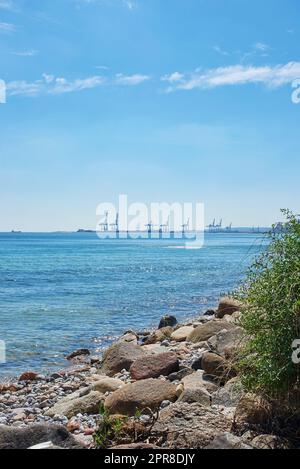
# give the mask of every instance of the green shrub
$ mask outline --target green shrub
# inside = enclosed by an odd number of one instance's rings
[[[245,285],[234,295],[244,302],[246,306],[241,318],[241,324],[246,331],[249,340],[241,352],[237,364],[244,385],[248,391],[262,392],[274,397],[288,395],[298,387],[300,366],[292,362],[292,344],[295,339],[300,339],[300,222],[291,212],[284,210],[287,220],[282,230],[277,230],[275,225],[269,235],[270,241],[266,250],[255,262],[249,271]]]

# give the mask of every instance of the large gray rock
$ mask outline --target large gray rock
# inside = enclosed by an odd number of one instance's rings
[[[213,440],[215,436],[230,430],[231,422],[219,412],[212,408],[195,403],[176,402],[165,409],[161,412],[159,418],[153,428],[153,433],[155,437],[162,437],[166,443],[168,448],[181,449],[201,449],[208,445]]]
[[[119,379],[99,375],[99,379],[91,384],[90,389],[93,391],[97,391],[104,394],[107,392],[112,392],[118,389],[124,385],[124,382]]]
[[[242,439],[228,432],[225,433],[221,435],[219,435],[207,446],[204,448],[207,449],[220,450],[245,449],[250,450],[248,449],[253,449],[252,447],[244,443]]]
[[[96,391],[92,391],[85,395],[78,397],[78,393],[75,393],[59,401],[51,408],[47,411],[46,415],[52,417],[56,415],[66,416],[68,418],[75,416],[79,413],[97,414],[102,403],[104,403],[105,398],[103,394]]]
[[[225,384],[225,386],[220,388],[212,394],[212,405],[218,405],[228,407],[235,407],[240,400],[244,392],[241,384],[237,378],[233,378]]]
[[[227,359],[233,357],[239,347],[240,348],[244,343],[245,337],[245,332],[243,328],[239,327],[235,327],[228,330],[224,330],[220,331],[217,335],[210,339],[209,338],[208,344],[212,346],[210,347],[214,350],[220,355],[221,355]]]
[[[190,389],[197,389],[202,388],[200,389],[205,389],[210,393],[215,392],[218,388],[218,386],[211,380],[205,375],[203,370],[197,370],[197,371],[193,373],[188,375],[182,379],[182,381],[185,390]]]
[[[129,370],[131,365],[136,359],[145,355],[145,353],[140,346],[125,342],[119,342],[114,344],[107,349],[103,356],[103,360],[101,369],[101,373],[103,373],[109,376],[113,376],[118,373],[124,369]]]
[[[141,380],[151,378],[157,378],[161,376],[167,376],[170,374],[179,370],[179,361],[175,352],[168,352],[167,353],[159,354],[152,356],[148,356],[140,358],[134,361],[134,362],[130,368],[130,372],[131,376],[134,380]]]
[[[51,441],[54,446],[66,449],[79,449],[84,448],[78,444],[71,434],[63,427],[59,425],[49,425],[41,424],[39,425],[34,425],[23,428],[15,428],[4,426],[0,426],[0,450],[5,449],[27,449],[33,446]]]
[[[177,325],[177,321],[176,317],[175,317],[171,315],[167,315],[167,316],[162,317],[160,321],[158,329],[164,328],[167,327],[174,327]]]
[[[177,399],[176,386],[167,381],[156,379],[146,379],[129,384],[111,394],[105,401],[105,408],[112,414],[131,415],[135,415],[136,411],[149,408],[153,410],[157,410],[163,401],[169,401],[173,402]]]
[[[230,323],[224,320],[213,320],[198,326],[191,332],[187,338],[187,340],[193,343],[204,342],[211,338],[222,330],[231,330],[234,326]]]
[[[171,339],[177,342],[182,342],[186,340],[189,335],[193,332],[194,328],[193,326],[183,326],[174,331],[171,335]]]

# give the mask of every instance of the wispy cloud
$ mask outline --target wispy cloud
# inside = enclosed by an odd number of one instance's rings
[[[6,33],[10,34],[16,32],[17,28],[16,25],[10,23],[0,22],[0,33]]]
[[[33,49],[29,50],[16,52],[12,52],[12,54],[17,56],[24,57],[32,57],[38,55],[38,51],[36,50],[32,50]]]
[[[254,44],[254,48],[259,51],[264,52],[268,51],[272,48],[269,45],[261,42],[258,42]]]
[[[135,86],[140,84],[149,79],[150,77],[141,74],[129,75],[129,76],[120,74],[113,78],[107,78],[99,75],[82,78],[77,78],[73,80],[70,80],[64,77],[57,77],[51,74],[44,73],[41,79],[32,82],[28,82],[24,80],[14,81],[7,83],[7,91],[9,96],[22,96],[35,97],[45,95],[58,95],[67,93],[78,92],[83,90],[96,88],[104,85],[111,86]]]
[[[117,74],[116,77],[116,82],[118,85],[122,85],[133,86],[138,85],[146,81],[150,80],[151,77],[147,75],[137,74],[129,75]]]
[[[228,56],[230,54],[227,51],[223,50],[220,46],[216,45],[213,48],[213,50],[219,54],[224,56]]]
[[[73,0],[78,8],[81,6],[87,5],[91,5],[96,4],[110,6],[122,6],[128,9],[129,10],[134,10],[137,6],[136,0]]]
[[[170,85],[166,91],[202,89],[217,88],[215,87],[252,84],[261,84],[273,88],[277,88],[290,83],[295,79],[300,77],[300,62],[290,62],[284,65],[266,66],[257,67],[253,66],[236,65],[225,67],[221,67],[204,71],[198,70],[192,73],[184,75],[178,84],[172,81],[172,77],[168,80]]]

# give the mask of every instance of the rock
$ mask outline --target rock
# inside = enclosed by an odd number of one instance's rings
[[[132,331],[128,331],[120,338],[118,342],[121,342],[134,343],[136,346],[138,342],[138,337],[136,333]]]
[[[217,435],[224,432],[229,431],[231,423],[224,416],[214,409],[195,403],[190,404],[183,402],[176,402],[165,409],[161,412],[157,421],[154,425],[152,432],[155,437],[164,439],[167,449],[201,449],[208,445],[213,438]]]
[[[185,367],[178,371],[179,372],[172,373],[168,376],[168,380],[172,382],[175,381],[179,381],[183,379],[185,377],[193,373],[193,371],[191,368]]]
[[[87,349],[78,349],[66,357],[67,360],[72,360],[77,357],[84,356],[88,356],[90,355],[90,351]]]
[[[237,349],[243,345],[245,337],[245,331],[240,327],[234,327],[233,329],[220,331],[214,338],[209,339],[208,344],[220,355],[228,359],[233,357]]]
[[[163,353],[168,352],[168,348],[159,344],[158,344],[154,343],[156,344],[152,344],[144,345],[142,346],[142,350],[148,355],[154,355]]]
[[[26,419],[26,414],[24,408],[17,408],[12,410],[12,421],[16,422],[17,421],[22,421]]]
[[[231,323],[223,320],[212,320],[195,328],[187,338],[187,340],[193,343],[202,342],[206,341],[219,332],[224,329],[228,330],[234,327]]]
[[[185,327],[181,327],[173,332],[171,335],[171,339],[178,342],[182,342],[186,340],[189,335],[193,332],[194,328],[195,327],[189,326],[183,326]]]
[[[251,441],[250,445],[256,449],[269,450],[290,449],[290,445],[289,444],[286,440],[282,439],[274,435],[264,434],[256,437]]]
[[[38,374],[34,372],[24,372],[19,378],[19,382],[26,381],[34,381],[38,380]]]
[[[54,417],[55,415],[59,415],[64,416],[68,418],[75,416],[80,413],[95,414],[99,412],[100,405],[104,402],[104,395],[96,391],[92,391],[86,395],[79,397],[75,397],[77,394],[69,396],[59,401],[51,408],[46,412],[46,416]]]
[[[237,378],[233,378],[225,384],[225,386],[218,389],[212,396],[212,405],[218,405],[228,407],[236,407],[243,394],[243,389],[241,384]]]
[[[134,361],[130,368],[130,372],[132,379],[137,380],[152,378],[157,378],[162,375],[167,376],[171,373],[178,371],[179,367],[179,361],[175,352],[167,352],[167,353],[159,354],[152,356],[148,356],[140,358]]]
[[[179,398],[178,402],[194,403],[198,403],[205,406],[210,406],[211,404],[211,396],[209,392],[203,387],[198,387],[200,388],[191,388],[185,389]]]
[[[150,344],[154,344],[158,342],[162,342],[165,340],[170,338],[173,331],[173,328],[171,327],[164,327],[162,328],[157,330],[152,334],[147,337],[144,342],[144,344],[148,345]]]
[[[202,354],[201,356],[194,359],[191,365],[191,368],[196,371],[202,369]]]
[[[205,389],[209,392],[215,392],[218,388],[218,387],[213,381],[206,377],[203,370],[198,370],[198,371],[185,377],[182,381],[185,390],[188,389]]]
[[[223,297],[222,299],[221,297],[219,304],[218,309],[216,312],[216,317],[218,318],[222,318],[226,315],[230,315],[237,311],[241,311],[243,304],[239,301],[229,297]]]
[[[173,402],[177,399],[176,391],[176,387],[169,382],[156,379],[146,379],[129,384],[111,394],[105,401],[105,407],[111,414],[135,415],[136,411],[148,408],[154,410],[158,409],[161,403],[166,400]]]
[[[59,425],[52,425],[38,424],[40,425],[35,425],[24,428],[13,428],[5,426],[0,426],[0,449],[26,449],[39,444],[51,441],[53,445],[67,449],[80,449],[83,447],[78,444],[69,432],[63,427]]]
[[[207,374],[219,377],[223,379],[232,377],[232,373],[228,369],[228,365],[224,358],[220,356],[210,352],[205,352],[202,357],[202,367],[205,372]]]
[[[219,435],[207,446],[203,449],[225,450],[239,449],[253,449],[252,447],[244,443],[242,439],[228,432],[225,433],[221,435]]]
[[[211,309],[209,310],[208,310],[202,315],[204,316],[208,316],[208,317],[216,315],[215,314],[215,310]]]
[[[176,317],[167,315],[168,316],[164,316],[160,321],[158,329],[161,329],[167,327],[174,327],[177,325],[177,321]]]
[[[94,391],[97,391],[104,394],[107,392],[113,392],[118,389],[124,385],[124,382],[119,379],[107,377],[108,376],[102,376],[104,377],[99,376],[99,380],[91,384],[90,389]]]
[[[237,406],[234,418],[236,425],[241,427],[249,425],[263,425],[267,423],[271,420],[271,406],[269,402],[265,399],[261,397],[254,394],[249,393],[242,396],[237,405]]]
[[[144,356],[145,352],[143,350],[140,346],[129,343],[124,342],[114,344],[107,349],[103,356],[103,360],[101,370],[101,372],[109,376],[113,376],[120,372],[124,369],[128,371],[133,362],[138,358]]]
[[[9,392],[9,393],[13,392],[17,392],[19,389],[19,387],[13,384],[2,384],[4,385],[0,385],[0,394]]]

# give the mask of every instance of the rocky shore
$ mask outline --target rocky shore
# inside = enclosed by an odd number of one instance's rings
[[[0,449],[17,449],[33,447],[68,448],[141,448],[262,449],[285,448],[290,445],[287,441],[273,434],[267,434],[262,429],[268,413],[268,406],[257,396],[245,393],[232,365],[234,355],[244,339],[243,329],[239,325],[242,305],[229,298],[222,298],[216,310],[209,311],[198,318],[185,324],[178,324],[175,317],[167,316],[162,319],[157,330],[149,332],[128,331],[104,352],[103,357],[91,357],[89,350],[79,350],[69,355],[70,367],[45,377],[29,371],[18,378],[0,385]]]

